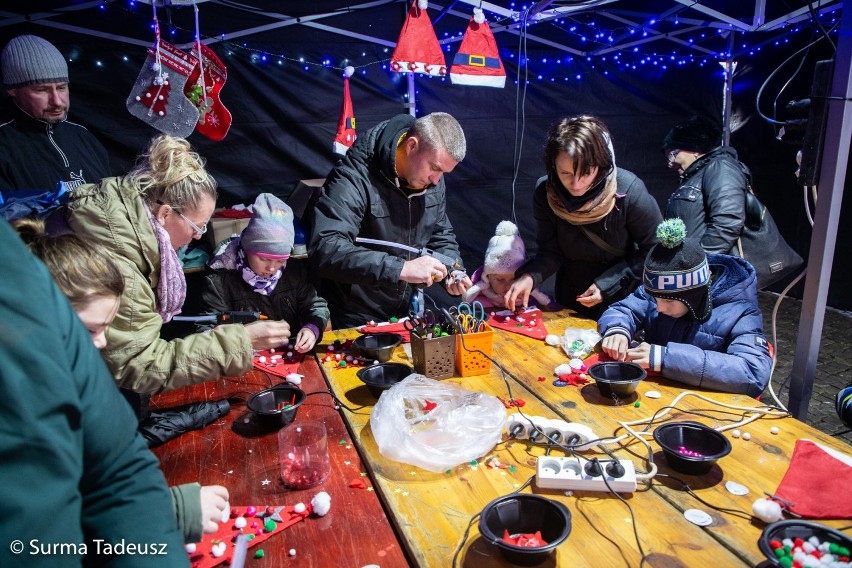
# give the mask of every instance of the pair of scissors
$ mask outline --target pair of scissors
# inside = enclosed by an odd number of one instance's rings
[[[440,333],[439,323],[432,310],[426,309],[422,316],[418,316],[410,310],[408,319],[404,321],[403,325],[406,330],[417,335],[422,338],[428,338],[432,333]]]
[[[474,300],[471,304],[463,302],[459,304],[457,311],[456,322],[463,333],[472,333],[486,330],[485,322],[487,318],[482,303]]]

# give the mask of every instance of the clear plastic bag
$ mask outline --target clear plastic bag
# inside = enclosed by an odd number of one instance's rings
[[[418,374],[413,374],[383,393],[370,415],[371,428],[381,454],[390,459],[417,466],[432,472],[439,472],[485,455],[500,441],[506,420],[506,407],[495,397],[484,393],[469,391],[453,383],[437,381]]]
[[[567,328],[564,333],[560,338],[560,344],[563,349],[569,358],[578,358],[583,359],[589,356],[601,338],[600,334],[596,330],[587,328]]]

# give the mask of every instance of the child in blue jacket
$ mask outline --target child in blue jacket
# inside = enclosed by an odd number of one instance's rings
[[[757,300],[756,272],[749,263],[737,257],[713,254],[706,255],[697,240],[687,239],[684,224],[680,219],[669,219],[658,225],[657,233],[660,243],[653,247],[645,261],[643,283],[633,294],[609,307],[597,322],[604,352],[617,361],[633,361],[666,377],[692,386],[756,397],[763,391],[770,377],[771,358],[762,326],[762,317]],[[630,341],[641,338],[641,344],[629,349]]]

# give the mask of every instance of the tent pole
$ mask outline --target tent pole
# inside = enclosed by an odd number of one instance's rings
[[[733,78],[735,66],[733,59],[733,54],[735,38],[735,31],[731,30],[729,36],[728,51],[725,63],[725,77],[723,97],[723,134],[722,143],[726,146],[730,145],[732,102],[732,96]]]
[[[820,177],[822,184],[816,206],[799,327],[797,344],[791,372],[788,408],[795,418],[805,421],[812,392],[824,320],[827,294],[829,286],[848,162],[850,136],[852,136],[852,110],[848,107],[852,94],[852,10],[843,10],[833,68],[831,96],[827,101],[828,107],[825,135],[825,149],[822,160]]]
[[[416,97],[414,73],[409,72],[407,74],[407,101],[404,105],[411,116],[416,117]]]

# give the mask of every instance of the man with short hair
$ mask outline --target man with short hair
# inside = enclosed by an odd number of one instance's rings
[[[5,46],[0,57],[3,85],[11,100],[0,126],[0,192],[7,196],[13,196],[16,190],[54,191],[59,182],[64,182],[69,191],[85,183],[95,183],[110,175],[108,152],[85,127],[67,120],[70,103],[68,69],[65,59],[55,46],[40,37],[32,35],[22,35],[14,38]]]
[[[452,171],[465,156],[466,142],[461,126],[451,115],[438,112],[416,119],[409,115],[399,115],[374,127],[363,134],[329,174],[318,201],[312,212],[309,257],[318,274],[324,279],[321,293],[329,303],[333,327],[337,329],[362,325],[370,320],[380,321],[407,315],[416,288],[443,281],[448,293],[459,296],[471,286],[470,279],[464,274],[454,233],[446,211],[446,196],[443,175]],[[459,265],[449,268],[435,257],[411,252],[394,246],[355,242],[358,237],[373,239],[420,249],[425,247],[456,260]]]

